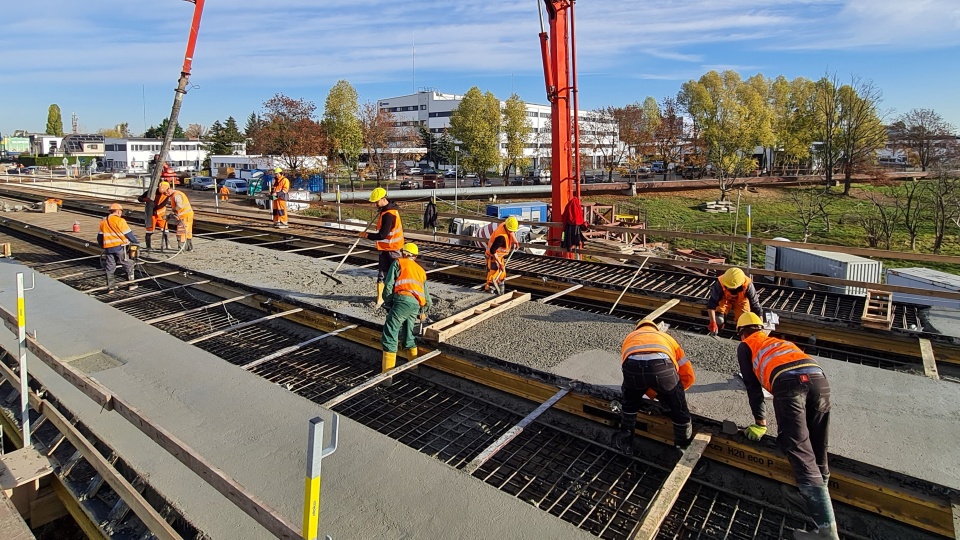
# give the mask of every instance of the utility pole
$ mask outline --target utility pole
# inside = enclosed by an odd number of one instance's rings
[[[144,222],[148,223],[154,212],[154,205],[153,196],[158,186],[162,168],[162,164],[166,162],[177,124],[182,101],[190,77],[195,47],[205,0],[183,0],[195,4],[195,7],[182,68],[166,132],[159,154],[159,160],[151,176],[151,180],[147,190],[147,200],[145,204]]]

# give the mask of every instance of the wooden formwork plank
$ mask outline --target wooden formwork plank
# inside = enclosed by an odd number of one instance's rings
[[[708,433],[698,432],[691,443],[684,452],[682,456],[661,487],[656,497],[649,506],[641,524],[640,529],[634,538],[638,540],[652,540],[656,537],[661,525],[676,501],[687,480],[692,473],[694,467],[701,457],[712,437]]]
[[[939,381],[939,376],[935,360],[935,358],[931,342],[928,339],[920,338],[919,343],[924,368],[924,372],[926,376]]]
[[[425,338],[432,341],[441,342],[494,316],[531,299],[531,293],[520,293],[515,291],[503,295],[474,307],[436,322],[425,328],[424,333]]]

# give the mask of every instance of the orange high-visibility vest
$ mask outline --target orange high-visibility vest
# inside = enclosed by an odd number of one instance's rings
[[[767,336],[764,332],[757,332],[752,334],[742,341],[751,349],[753,371],[763,387],[772,394],[773,383],[781,373],[795,369],[807,367],[819,367],[817,363],[809,357],[792,342]]]
[[[120,216],[109,215],[101,221],[99,231],[102,235],[103,241],[103,248],[107,249],[129,244],[125,234],[132,232],[126,221]]]
[[[193,213],[189,200],[183,192],[175,191],[170,196],[169,194],[171,208],[180,219],[185,215]]]
[[[736,294],[731,294],[718,277],[718,282],[720,283],[723,294],[722,302],[728,302],[732,304],[746,301],[746,292],[751,283],[750,279],[747,277],[742,285],[742,290]]]
[[[281,192],[286,193],[290,190],[290,181],[285,176],[278,174],[275,178],[272,190],[273,193],[276,194]]]
[[[506,254],[509,253],[513,243],[513,234],[506,230],[505,223],[501,223],[494,231],[488,240],[486,249],[487,255],[501,257]],[[496,252],[491,252],[490,248],[499,236],[503,236],[505,240],[504,247],[497,249]]]
[[[416,299],[421,307],[426,305],[426,296],[425,289],[426,273],[413,259],[401,258],[396,260],[400,270],[399,276],[394,284],[393,293],[410,296]]]
[[[622,345],[622,364],[632,355],[641,355],[662,353],[672,360],[677,370],[684,389],[688,389],[695,382],[695,376],[692,365],[686,357],[682,347],[669,335],[649,327],[645,326],[628,334]]]
[[[375,241],[376,247],[379,251],[397,251],[401,250],[404,243],[403,235],[399,212],[395,209],[390,209],[380,213],[378,217],[377,230],[380,230],[383,217],[386,214],[391,214],[395,216],[394,225],[393,229],[388,232],[386,239]]]

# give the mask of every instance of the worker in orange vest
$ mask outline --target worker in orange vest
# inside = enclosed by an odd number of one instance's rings
[[[491,285],[495,293],[503,294],[503,284],[506,278],[506,265],[505,258],[512,250],[517,248],[518,244],[515,234],[519,227],[517,217],[510,216],[494,230],[488,240],[485,251],[485,255],[487,266],[487,272],[484,290],[491,291]]]
[[[230,192],[229,191],[229,190],[224,183],[219,189],[220,199],[222,201],[227,201],[229,197],[228,196]]]
[[[122,216],[123,208],[119,203],[114,203],[109,206],[109,214],[101,221],[97,238],[98,245],[104,250],[101,258],[107,281],[108,292],[113,292],[117,289],[114,273],[118,265],[123,268],[129,281],[135,281],[135,264],[136,252],[139,242]],[[128,290],[135,290],[138,286],[132,283]]]
[[[185,193],[176,190],[164,181],[160,183],[161,190],[168,198],[171,211],[177,222],[176,231],[178,243],[178,250],[192,251],[193,247],[192,240],[192,231],[194,214],[190,202]]]
[[[752,441],[759,441],[766,432],[764,390],[773,395],[773,406],[778,429],[777,444],[787,456],[795,475],[800,495],[790,486],[782,486],[788,499],[802,502],[818,528],[813,532],[794,531],[794,539],[824,538],[838,540],[838,533],[828,486],[829,476],[827,445],[830,407],[830,387],[823,371],[819,365],[792,342],[769,336],[763,329],[763,320],[753,312],[747,312],[738,319],[737,328],[742,343],[738,346],[737,356],[755,423],[744,429],[745,436]]]
[[[167,207],[169,202],[167,196],[163,193],[164,185],[169,186],[169,182],[161,182],[153,197],[154,201],[154,213],[150,218],[145,220],[145,246],[147,251],[152,251],[152,236],[158,228],[162,233],[160,251],[162,252],[167,248],[169,248],[168,225],[166,218]],[[144,203],[150,198],[149,191],[146,191],[138,197],[138,201]]]
[[[282,173],[282,169],[278,167],[274,169],[275,175],[270,197],[272,202],[274,228],[288,228],[288,223],[287,200],[290,187],[290,181]]]
[[[385,189],[379,187],[372,190],[369,198],[370,202],[375,204],[378,210],[376,232],[361,231],[359,237],[374,240],[379,254],[377,284],[377,292],[375,300],[375,309],[383,305],[384,278],[392,263],[401,257],[401,250],[404,244],[403,230],[398,206],[387,199],[387,193]]]
[[[729,317],[732,308],[735,321],[746,312],[753,312],[762,318],[763,311],[754,285],[740,268],[730,268],[714,282],[709,295],[706,307],[709,315],[708,332],[713,335],[718,334],[719,328],[724,325],[725,317]]]
[[[426,283],[426,273],[415,260],[419,254],[418,246],[413,243],[406,243],[401,250],[401,257],[393,261],[385,276],[385,295],[384,302],[387,312],[381,337],[382,354],[382,373],[395,367],[397,353],[401,343],[409,359],[416,358],[418,351],[413,330],[418,317],[423,322],[427,317],[427,313],[432,305]]]
[[[633,442],[636,420],[644,394],[657,399],[669,409],[674,428],[674,443],[679,449],[688,446],[692,439],[692,420],[684,393],[695,381],[695,374],[692,365],[679,344],[673,337],[661,330],[655,320],[645,319],[639,322],[634,331],[626,336],[621,349],[623,381],[622,388],[623,396],[620,428],[613,438],[614,447],[630,456],[633,452]]]

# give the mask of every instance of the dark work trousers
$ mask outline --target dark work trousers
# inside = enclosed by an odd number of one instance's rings
[[[384,282],[385,276],[393,261],[401,257],[401,251],[379,251],[377,283],[381,283]]]
[[[104,252],[102,255],[103,266],[108,279],[112,278],[118,265],[122,267],[127,277],[131,276],[134,272],[135,262],[128,257],[125,247],[115,252]]]
[[[623,398],[622,410],[625,421],[628,416],[634,419],[639,411],[643,396],[647,389],[652,389],[657,392],[657,399],[670,409],[670,416],[674,424],[687,424],[692,421],[688,408],[683,387],[680,383],[678,372],[672,360],[666,358],[643,361],[628,358],[622,365],[622,371],[624,379],[622,386]]]
[[[777,442],[782,451],[787,455],[799,485],[822,486],[829,474],[827,448],[830,405],[830,388],[826,378],[822,372],[799,374],[792,372],[786,372],[777,377],[773,386],[773,403],[778,431]]]

